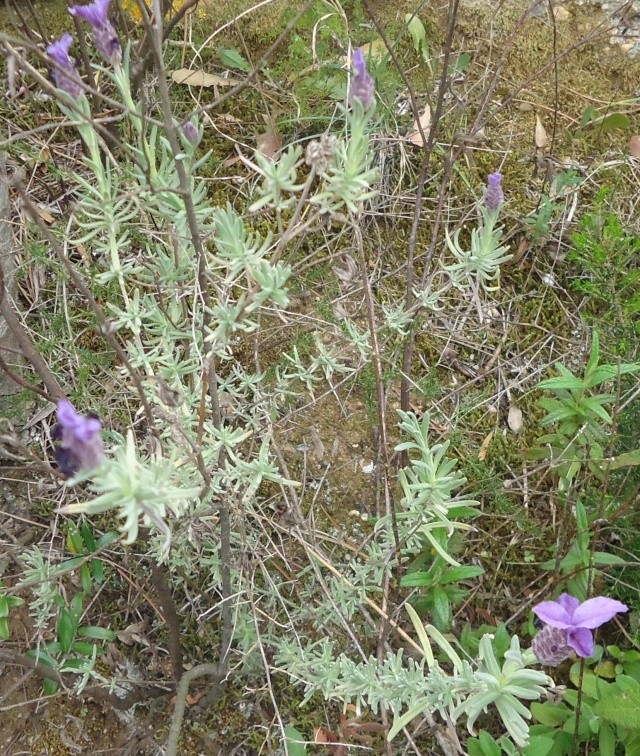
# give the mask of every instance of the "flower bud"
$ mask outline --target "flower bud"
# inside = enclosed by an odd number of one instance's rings
[[[352,77],[348,95],[348,102],[353,107],[355,100],[359,100],[365,110],[371,107],[375,102],[375,83],[373,78],[368,72],[366,66],[366,62],[361,48],[357,48],[353,54],[353,65],[356,72]]]
[[[73,97],[80,97],[84,92],[76,66],[74,59],[70,57],[69,50],[73,42],[73,35],[66,33],[58,40],[47,47],[47,54],[55,65],[52,71],[53,78],[57,87]]]

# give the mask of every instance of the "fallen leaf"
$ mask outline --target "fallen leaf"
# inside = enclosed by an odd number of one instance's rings
[[[424,134],[424,140],[428,139],[429,135],[431,120],[431,110],[429,105],[426,105],[425,109],[422,115],[413,125],[413,131],[409,133],[407,140],[418,147],[426,146],[426,142],[423,141],[423,137],[420,131],[418,124],[420,125]]]
[[[378,38],[371,42],[361,46],[361,49],[365,59],[366,60],[370,59],[378,61],[384,58],[388,54],[388,50],[383,40]]]
[[[54,220],[53,215],[43,208],[40,205],[36,206],[37,212],[40,217],[43,221],[49,225],[53,224]]]
[[[494,435],[494,431],[491,431],[484,439],[482,443],[478,453],[478,457],[479,461],[484,461],[487,455],[490,444]]]
[[[282,140],[278,132],[276,123],[272,115],[268,115],[264,116],[267,128],[264,133],[258,135],[256,141],[257,150],[268,159],[273,159],[282,147]]]
[[[509,427],[516,435],[520,433],[523,425],[523,414],[521,410],[516,405],[511,405],[509,408],[507,421]]]
[[[223,166],[227,168],[232,166],[241,161],[241,157],[236,154],[225,159],[222,163]]]
[[[536,119],[535,130],[534,134],[535,144],[538,149],[543,150],[547,145],[549,140],[545,129],[539,116],[536,114]]]
[[[319,744],[325,744],[331,742],[333,735],[330,731],[323,727],[316,728],[314,735],[314,743]]]
[[[209,87],[218,86],[234,86],[240,83],[240,81],[231,77],[224,77],[198,70],[194,70],[183,68],[172,72],[171,77],[174,82],[180,84],[185,84],[191,86]]]
[[[630,138],[628,145],[630,156],[637,158],[640,158],[640,135],[635,135]]]

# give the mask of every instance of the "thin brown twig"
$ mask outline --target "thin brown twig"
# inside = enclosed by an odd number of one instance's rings
[[[150,430],[154,432],[154,415],[145,393],[140,375],[131,364],[125,351],[112,331],[111,324],[81,275],[71,263],[57,238],[53,235],[40,216],[37,209],[18,180],[13,178],[12,183],[18,192],[25,208],[32,220],[38,227],[40,232],[50,245],[71,279],[74,287],[85,300],[98,322],[103,336],[111,346],[119,359],[126,369],[137,391]]]
[[[11,378],[24,388],[28,388],[43,396],[51,401],[55,401],[65,398],[66,394],[44,360],[37,351],[26,330],[20,321],[10,301],[5,285],[4,267],[0,261],[0,311],[10,332],[18,344],[22,354],[39,376],[47,392],[28,385],[10,370],[0,355],[0,365]]]

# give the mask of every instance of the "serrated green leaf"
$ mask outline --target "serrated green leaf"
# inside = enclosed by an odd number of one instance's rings
[[[608,115],[601,120],[592,122],[593,127],[598,129],[599,131],[603,132],[620,129],[627,129],[631,127],[631,122],[629,118],[626,114],[618,112],[619,113],[612,113]]]
[[[531,712],[534,718],[540,723],[550,727],[558,727],[564,724],[571,713],[567,706],[561,704],[555,705],[550,702],[538,703],[540,702],[533,702],[530,707]]]
[[[619,469],[626,467],[634,467],[640,465],[640,449],[635,449],[635,450],[621,454],[610,460],[603,460],[601,466],[612,470]]]
[[[482,749],[477,738],[469,738],[466,743],[466,749],[469,756],[484,756]]]
[[[474,578],[484,574],[485,570],[481,567],[472,565],[460,565],[459,567],[447,568],[438,581],[442,585],[446,585],[450,583]]]
[[[66,609],[62,609],[58,620],[57,631],[57,636],[62,649],[66,653],[69,651],[74,640],[77,624],[76,620],[70,611]]]
[[[596,675],[590,670],[586,669],[582,676],[582,688],[583,696],[596,700],[608,694],[612,685]],[[570,669],[570,677],[571,681],[576,687],[580,687],[580,663],[576,662]]]
[[[92,530],[88,522],[85,519],[81,524],[79,529],[86,549],[90,554],[96,550],[96,541]]]
[[[432,585],[435,579],[435,577],[426,572],[420,571],[419,572],[411,573],[401,576],[400,586],[404,587],[426,587]]]
[[[626,744],[625,749],[625,756],[640,756],[640,735]]]
[[[75,569],[84,562],[84,557],[81,556],[69,559],[61,563],[56,567],[51,570],[51,577],[58,577],[63,575]]]
[[[593,561],[596,566],[618,565],[626,563],[624,559],[617,555],[604,552],[596,552],[593,557]]]
[[[617,691],[609,692],[595,704],[594,711],[596,714],[612,724],[629,729],[640,729],[640,687],[635,690]]]
[[[589,376],[593,370],[597,367],[600,355],[599,342],[599,336],[598,332],[594,330],[592,336],[592,340],[590,354],[585,370],[585,377]]]
[[[501,756],[501,749],[495,740],[488,732],[481,730],[478,734],[478,738],[482,756]]]
[[[610,415],[599,402],[595,397],[584,397],[581,401],[581,407],[590,411],[602,420],[607,424],[612,424],[612,419]]]
[[[106,649],[98,647],[95,644],[83,641],[74,641],[71,648],[71,651],[76,653],[90,658],[93,657],[94,653],[103,653]]]
[[[90,569],[89,565],[85,563],[82,566],[80,570],[80,575],[82,588],[84,593],[88,595],[92,592],[92,582]]]
[[[437,586],[432,590],[433,614],[433,624],[440,630],[445,632],[449,629],[451,621],[451,607],[449,599],[445,590],[441,586]]]
[[[52,695],[56,693],[58,689],[58,683],[52,680],[46,679],[43,682],[43,693],[46,695]]]
[[[246,73],[251,73],[251,66],[240,52],[233,48],[223,48],[218,51],[218,56],[223,65],[228,68],[232,68],[240,70]]]
[[[583,380],[573,375],[568,375],[566,376],[556,377],[544,380],[539,384],[539,388],[546,390],[558,390],[577,391],[584,390],[585,384]]]
[[[424,26],[416,14],[407,14],[405,18],[405,22],[408,23],[408,29],[411,35],[416,52],[421,54],[425,62],[429,62],[430,58],[426,38],[426,31]]]
[[[99,585],[104,582],[104,564],[102,560],[97,558],[91,560],[91,570],[93,577],[94,581]]]
[[[579,501],[577,501],[575,506],[576,512],[576,522],[579,533],[584,533],[588,532],[588,520],[587,516],[586,511],[583,504]]]
[[[108,531],[99,538],[96,544],[96,550],[100,549],[106,545],[112,543],[119,538],[119,533],[115,531]]]

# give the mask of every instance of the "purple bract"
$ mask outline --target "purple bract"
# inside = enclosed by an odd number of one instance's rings
[[[574,649],[567,644],[567,634],[565,630],[547,625],[534,638],[532,644],[532,649],[539,662],[548,666],[556,666],[568,658],[569,658]]]
[[[47,54],[55,65],[52,71],[53,78],[57,87],[73,97],[80,97],[84,92],[75,63],[74,59],[69,56],[69,49],[73,43],[73,39],[72,35],[67,33],[47,47]]]
[[[99,465],[105,456],[100,432],[102,425],[99,419],[94,416],[84,416],[78,413],[70,402],[66,400],[58,402],[57,413],[57,423],[52,430],[52,438],[58,442],[55,452],[56,459],[62,473],[68,476],[73,475],[81,471],[90,471]]]
[[[108,16],[111,0],[95,0],[91,4],[69,7],[69,13],[86,21],[91,25],[93,38],[96,49],[105,61],[114,66],[121,61],[121,47],[115,30]]]
[[[185,138],[192,144],[197,144],[199,137],[199,132],[197,127],[191,122],[188,122],[184,124],[182,131]]]
[[[533,607],[534,613],[547,625],[564,631],[567,645],[580,657],[587,658],[593,654],[594,642],[592,630],[611,620],[618,613],[628,611],[628,606],[618,601],[604,597],[595,597],[582,603],[576,598],[565,593],[560,596],[557,601],[545,601]]]
[[[357,99],[360,101],[364,109],[370,108],[375,102],[375,85],[373,77],[367,71],[365,58],[361,48],[357,48],[353,54],[353,65],[356,73],[352,76],[348,94],[348,102],[352,107]]]
[[[504,201],[504,193],[501,186],[502,174],[498,172],[494,172],[488,176],[488,185],[485,193],[484,202],[485,205],[488,210],[493,211],[498,210]]]

